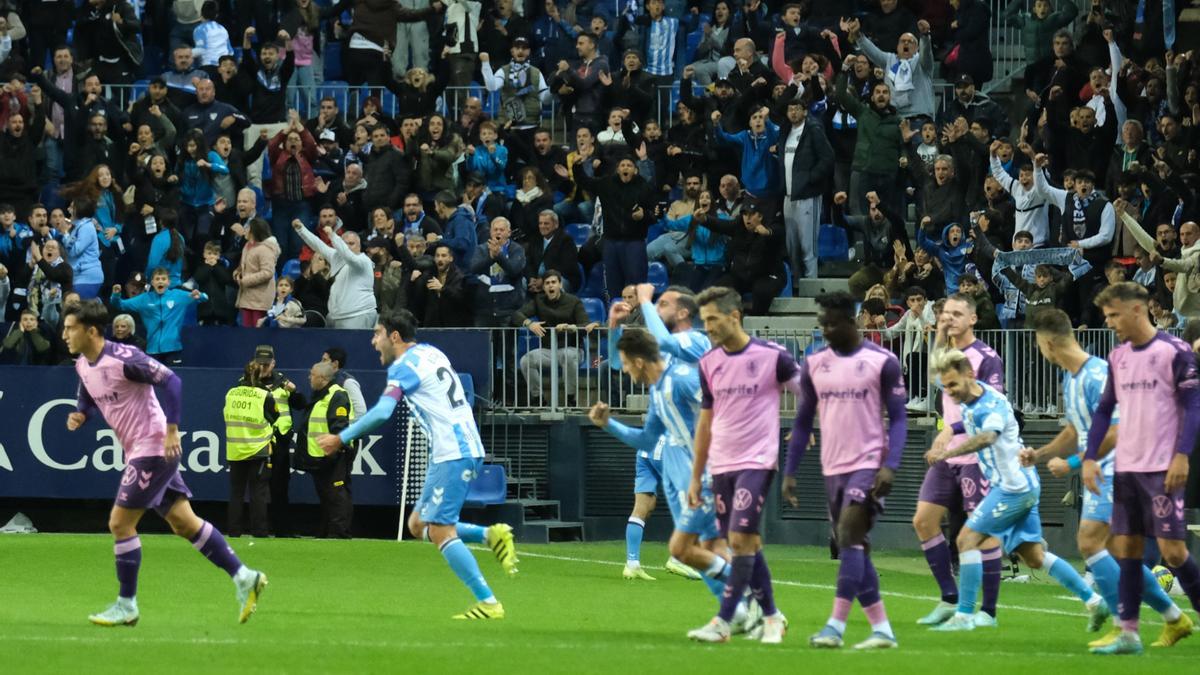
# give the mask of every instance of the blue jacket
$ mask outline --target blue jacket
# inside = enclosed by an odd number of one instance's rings
[[[718,142],[730,145],[738,145],[741,149],[741,172],[743,184],[747,192],[756,197],[776,195],[782,192],[782,185],[778,163],[770,150],[779,141],[779,127],[768,119],[763,134],[753,134],[749,129],[733,134],[726,132],[719,123],[713,126]]]
[[[181,203],[194,207],[210,206],[214,204],[216,200],[212,182],[209,176],[202,171],[195,161],[187,157],[183,161],[183,169],[180,184]],[[209,151],[206,159],[211,165],[210,173],[219,174],[228,174],[229,170],[224,160],[214,151]]]
[[[468,156],[466,163],[469,171],[479,173],[485,180],[489,190],[502,194],[509,194],[512,190],[506,178],[505,174],[508,162],[508,149],[498,143],[490,154],[484,144],[476,144],[474,153]]]
[[[443,227],[443,237],[441,241],[447,244],[454,253],[456,265],[465,273],[469,270],[471,258],[475,251],[477,245],[476,228],[474,215],[468,207],[459,206]]]
[[[965,228],[963,237],[956,247],[951,247],[946,243],[951,227],[959,226],[954,222],[944,227],[940,240],[931,240],[919,225],[916,229],[918,245],[939,259],[945,280],[946,292],[950,294],[957,292],[959,279],[962,274],[974,245],[973,241],[967,238]]]
[[[693,263],[698,266],[705,265],[723,265],[725,261],[725,249],[726,237],[721,234],[714,232],[704,225],[697,224],[692,237],[691,251]],[[693,216],[689,214],[677,219],[664,219],[666,229],[673,231],[688,231],[692,224]],[[731,219],[718,215],[713,215],[709,217],[720,218],[726,221]]]
[[[169,289],[160,295],[152,289],[130,299],[123,299],[117,294],[113,294],[110,299],[110,305],[121,311],[133,311],[138,313],[145,328],[147,343],[146,353],[153,355],[174,352],[182,350],[181,331],[187,308],[191,303],[208,301],[208,296],[201,292],[199,300],[193,300],[190,292],[180,288]]]
[[[102,189],[97,205],[95,220],[99,223],[100,229],[98,235],[98,243],[105,248],[112,246],[123,230],[123,219],[118,213],[116,199],[111,191]],[[106,239],[104,231],[112,227],[117,231],[113,239]]]
[[[181,277],[183,269],[183,257],[182,253],[176,261],[172,262],[166,259],[171,243],[170,239],[171,235],[171,230],[164,230],[157,233],[152,239],[146,268],[146,277],[150,278],[154,269],[161,267],[167,269],[170,275],[170,288],[178,287],[182,282]]]
[[[65,246],[66,256],[73,270],[73,284],[77,286],[99,284],[103,283],[103,271],[99,260],[100,256],[96,221],[91,218],[84,218],[75,222],[71,232],[65,236],[63,242]]]

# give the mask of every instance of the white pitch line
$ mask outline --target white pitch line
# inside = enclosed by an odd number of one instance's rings
[[[518,551],[518,557],[540,558],[570,562],[577,562],[611,566],[624,566],[623,562],[568,556],[564,556]],[[1043,608],[999,604],[998,609],[1078,618],[1087,615],[1083,612],[1073,612]],[[784,580],[773,577],[771,582],[776,585],[780,585],[817,590],[833,591],[837,588],[832,585],[808,583]],[[881,590],[880,595],[887,597],[935,602],[940,598],[929,596]],[[666,570],[662,567],[642,565],[647,569]],[[472,546],[477,550],[491,552],[486,547]],[[1158,623],[1153,621],[1142,621],[1147,624]]]

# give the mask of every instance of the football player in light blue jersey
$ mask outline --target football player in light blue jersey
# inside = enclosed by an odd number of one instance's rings
[[[669,544],[670,554],[698,572],[719,602],[731,569],[724,555],[728,547],[718,528],[708,475],[704,475],[701,506],[692,508],[686,497],[693,470],[692,442],[701,400],[698,365],[665,357],[654,337],[646,330],[632,328],[624,331],[617,345],[625,372],[638,384],[649,385],[650,402],[644,427],[638,428],[628,426],[611,418],[609,406],[604,403],[596,403],[588,414],[591,421],[633,448],[661,447],[662,453],[664,491],[675,525]],[[752,630],[756,617],[750,617],[747,607],[741,607],[733,624],[742,630]]]
[[[407,524],[414,537],[426,537],[437,545],[451,568],[476,597],[476,603],[454,619],[503,619],[505,611],[488,586],[474,557],[463,542],[486,543],[507,573],[515,574],[517,561],[511,527],[502,523],[488,527],[459,522],[459,514],[468,492],[469,484],[482,464],[484,451],[475,421],[460,380],[446,356],[435,347],[415,341],[417,323],[410,311],[400,310],[394,314],[380,317],[374,331],[372,345],[380,354],[381,362],[388,366],[386,389],[378,402],[361,418],[337,435],[328,434],[320,437],[317,442],[328,455],[344,445],[364,436],[387,421],[403,397],[422,427],[430,443],[429,466],[420,499]]]
[[[995,389],[975,379],[972,367],[965,354],[957,350],[948,350],[935,357],[932,370],[940,375],[944,390],[961,408],[963,420],[954,424],[954,432],[969,435],[964,444],[952,450],[943,442],[936,440],[925,458],[931,463],[974,452],[979,453],[980,469],[992,485],[989,493],[972,513],[961,530],[957,541],[960,565],[960,595],[957,611],[951,619],[931,629],[937,631],[969,631],[978,627],[974,615],[975,599],[982,581],[982,561],[980,546],[989,535],[998,538],[1005,552],[1018,554],[1030,568],[1047,570],[1052,577],[1084,602],[1092,616],[1091,621],[1099,625],[1111,614],[1104,599],[1089,588],[1073,567],[1044,548],[1039,511],[1040,483],[1035,469],[1021,465],[1020,455],[1023,447],[1016,418],[1007,399]]]
[[[659,298],[657,305],[652,302],[654,287],[650,284],[640,284],[634,288],[634,300],[639,306],[646,328],[657,341],[661,352],[669,359],[691,364],[697,364],[701,356],[711,348],[711,343],[703,332],[692,328],[694,318],[698,316],[698,307],[690,290],[679,286],[668,287]],[[653,580],[640,566],[640,548],[646,521],[656,505],[656,494],[663,479],[662,448],[661,443],[650,447],[638,448],[635,469],[635,503],[626,528],[627,557],[623,578]],[[633,306],[626,301],[618,301],[611,307],[609,319],[609,350],[610,360],[620,363],[618,343],[623,331],[618,324],[632,314]],[[693,579],[701,578],[695,570],[672,556],[665,565],[668,572]]]
[[[1076,341],[1069,317],[1060,309],[1048,309],[1038,313],[1028,327],[1034,329],[1040,353],[1048,362],[1065,370],[1062,386],[1067,424],[1051,442],[1035,450],[1026,448],[1021,454],[1022,461],[1027,467],[1044,460],[1055,477],[1064,477],[1081,466],[1093,417],[1107,383],[1109,372],[1107,361],[1089,354]],[[1108,452],[1100,461],[1104,481],[1100,496],[1084,489],[1083,507],[1077,539],[1079,550],[1092,572],[1098,589],[1110,607],[1117,607],[1120,567],[1107,549],[1112,513],[1114,454],[1108,451],[1116,444],[1117,414],[1115,412],[1101,452]],[[1152,646],[1171,646],[1192,633],[1193,623],[1174,603],[1156,581],[1150,568],[1143,566],[1144,576],[1145,602],[1162,615],[1165,623],[1162,633]],[[1115,641],[1121,634],[1121,628],[1115,626],[1110,633],[1090,643],[1089,648],[1103,647]],[[1089,624],[1089,631],[1099,630],[1101,625]]]

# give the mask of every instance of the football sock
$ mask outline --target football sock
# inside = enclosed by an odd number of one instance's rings
[[[627,553],[627,563],[640,563],[640,548],[642,543],[645,524],[644,520],[631,516],[628,520],[625,534]]]
[[[704,572],[704,576],[722,581],[727,582],[730,576],[732,570],[731,566],[725,559],[715,554],[713,560],[708,568]]]
[[[206,557],[210,562],[224,570],[232,577],[237,573],[242,564],[233,550],[227,543],[220,531],[205,520],[200,530],[195,537],[190,540],[194,548]]]
[[[764,616],[773,616],[777,611],[773,595],[773,589],[770,572],[764,556],[763,551],[759,550],[754,558],[754,566],[750,586],[753,596],[762,609]]]
[[[863,578],[865,567],[865,552],[862,546],[858,545],[839,549],[839,569],[833,606],[828,624],[843,633],[854,598],[858,595]]]
[[[977,549],[965,552],[960,552],[959,556],[960,570],[959,576],[960,586],[958,605],[958,614],[973,614],[975,609],[975,601],[982,582],[983,569],[981,552]]]
[[[116,572],[120,587],[119,596],[123,598],[132,599],[136,597],[138,575],[142,557],[141,543],[138,535],[129,538],[118,540],[114,543],[114,552],[116,563]]]
[[[888,620],[885,608],[879,593],[879,576],[868,553],[864,559],[864,573],[858,591],[858,599],[870,623],[872,630],[894,638],[894,633]]]
[[[486,535],[486,527],[474,524],[460,522],[456,524],[456,534],[464,543],[481,543],[485,541]]]
[[[1118,560],[1120,569],[1118,614],[1121,628],[1126,631],[1136,633],[1138,629],[1140,605],[1142,600],[1145,579],[1143,570],[1144,566],[1141,558],[1123,558]]]
[[[1171,568],[1177,581],[1189,599],[1195,610],[1200,611],[1200,568],[1193,557],[1189,555],[1183,564],[1177,567]]]
[[[1002,550],[998,547],[981,550],[982,567],[981,600],[980,610],[994,618],[996,614],[1002,574]]]
[[[1179,609],[1170,598],[1167,593],[1158,582],[1150,568],[1143,565],[1143,601],[1153,609],[1161,614],[1166,621],[1171,622],[1178,620],[1180,613]]]
[[[1084,581],[1081,575],[1068,563],[1049,551],[1045,551],[1043,555],[1043,568],[1061,585],[1086,603],[1090,602],[1096,594]]]
[[[952,571],[950,551],[944,535],[940,534],[922,543],[922,548],[928,564],[939,587],[942,601],[953,604],[958,602],[959,594]]]
[[[488,602],[496,602],[495,598],[481,572],[476,559],[459,538],[455,537],[444,541],[439,548],[450,567],[462,582],[471,590],[477,601]]]
[[[708,588],[717,598],[720,601],[723,597],[724,590],[726,585],[724,581],[704,575],[701,576],[702,580]]]
[[[1103,596],[1111,611],[1115,612],[1119,602],[1119,588],[1120,567],[1115,559],[1106,550],[1101,551],[1087,558],[1087,563],[1092,572],[1099,593]]]
[[[732,621],[738,604],[741,600],[747,587],[754,575],[755,556],[751,555],[734,556],[731,564],[732,570],[730,577],[725,587],[718,616],[727,623]]]

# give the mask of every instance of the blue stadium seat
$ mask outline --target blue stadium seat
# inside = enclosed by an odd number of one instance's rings
[[[784,264],[785,272],[785,285],[777,297],[791,298],[793,294],[793,289],[792,272],[789,264],[785,262]]]
[[[578,247],[582,247],[590,237],[591,233],[591,225],[588,223],[575,223],[565,225],[566,234],[573,239]]]
[[[271,207],[270,202],[265,196],[259,187],[250,186],[256,197],[256,214],[269,222],[271,218]]]
[[[299,277],[301,273],[301,264],[299,259],[290,259],[284,263],[281,273],[281,276],[287,276],[295,279]]]
[[[348,105],[349,87],[348,83],[334,79],[328,79],[316,89],[316,96],[318,100],[327,96],[332,97],[335,101],[340,111],[345,115],[347,112]]]
[[[649,226],[646,239],[647,242],[652,242],[660,236],[667,230],[661,221],[657,221]]]
[[[606,287],[604,269],[603,263],[596,263],[592,268],[590,272],[585,279],[584,286],[577,295],[582,298],[589,297],[603,299],[606,294]]]
[[[692,63],[695,61],[696,51],[703,37],[703,29],[698,29],[687,34],[686,38],[685,55],[685,63]]]
[[[341,79],[343,75],[342,60],[342,46],[340,42],[331,40],[325,46],[323,53],[323,71],[325,82]]]
[[[669,284],[668,269],[661,263],[656,261],[649,264],[647,281],[655,287],[656,294],[660,294],[666,289]]]
[[[465,500],[468,506],[481,506],[503,504],[506,500],[506,474],[502,465],[494,464],[484,464],[468,487],[468,493]]]
[[[463,386],[463,395],[468,405],[473,407],[474,401],[474,392],[473,377],[467,373],[458,373],[461,382]]]
[[[846,232],[843,228],[830,224],[821,224],[819,229],[818,252],[818,260],[835,260],[846,261],[849,249],[848,240]]]
[[[396,116],[398,112],[398,101],[396,95],[388,89],[382,89],[380,92],[381,105],[383,113],[389,116]]]
[[[604,303],[601,299],[593,297],[585,297],[581,300],[590,320],[596,322],[603,324],[606,320],[606,312]]]

